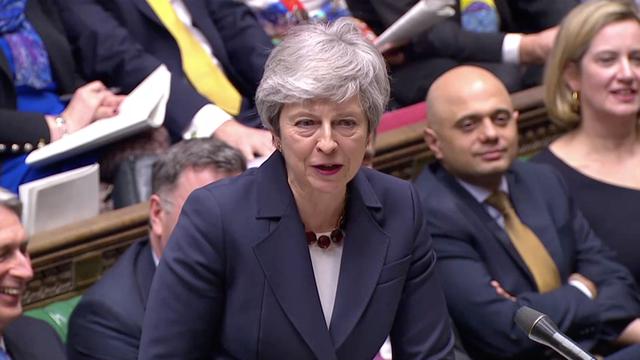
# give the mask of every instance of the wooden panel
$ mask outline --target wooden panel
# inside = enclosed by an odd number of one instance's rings
[[[95,282],[103,272],[115,262],[117,258],[133,241],[146,235],[148,231],[148,202],[129,207],[101,214],[97,217],[34,235],[31,240],[29,246],[34,272],[34,280],[29,283],[23,301],[27,308],[37,307],[52,301],[73,297]]]

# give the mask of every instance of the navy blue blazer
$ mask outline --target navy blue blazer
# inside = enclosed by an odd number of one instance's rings
[[[4,339],[6,348],[12,360],[62,360],[66,359],[64,346],[55,330],[44,321],[26,316],[21,316],[10,324],[4,331],[2,335]]]
[[[134,243],[102,277],[99,281],[84,293],[81,300],[75,308],[70,318],[67,345],[68,360],[92,359],[111,360],[133,360],[137,359],[145,306],[155,269],[149,241],[145,238]]]
[[[179,48],[174,39],[145,0],[57,0],[66,29],[82,72],[88,78],[101,80],[110,86],[119,86],[127,94],[158,66],[163,62],[172,73],[171,91],[167,106],[165,125],[174,137],[180,138],[197,111],[209,101],[198,93],[183,73]],[[238,119],[256,127],[260,123],[252,103],[255,92],[262,76],[264,64],[272,45],[250,9],[241,2],[233,0],[184,0],[185,4],[191,14],[194,26],[198,28],[212,46],[213,52],[230,80],[245,98],[244,111]]]
[[[348,186],[344,247],[334,310],[329,329],[325,322],[316,286],[303,224],[300,218],[289,186],[283,158],[277,151],[259,169],[250,169],[239,177],[223,180],[194,191],[186,202],[153,280],[144,321],[139,359],[201,359],[205,358],[272,359],[373,359],[386,337],[390,333],[395,357],[402,359],[451,359],[453,340],[443,295],[434,272],[435,256],[416,194],[411,184],[369,169],[361,169]]]
[[[438,256],[438,272],[442,280],[449,310],[467,350],[474,359],[512,359],[541,358],[542,348],[531,341],[513,322],[514,313],[521,305],[527,305],[549,315],[559,328],[570,335],[588,350],[599,340],[612,341],[626,325],[640,314],[640,300],[637,288],[628,270],[613,260],[612,252],[596,237],[583,217],[574,205],[560,176],[547,166],[516,161],[506,174],[511,199],[519,216],[539,237],[557,265],[563,284],[556,290],[543,294],[538,293],[532,276],[510,241],[507,234],[477,201],[438,163],[424,170],[415,182],[427,215],[427,222]],[[594,281],[599,291],[595,300],[591,300],[573,286],[566,284],[567,277],[575,271]],[[497,280],[505,290],[517,297],[516,303],[498,296],[490,284],[490,280]]]

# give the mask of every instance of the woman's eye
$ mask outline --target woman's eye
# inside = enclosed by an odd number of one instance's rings
[[[606,56],[602,56],[598,58],[597,57],[597,62],[601,63],[606,65],[611,64],[615,61],[616,58],[614,56],[608,55]]]
[[[337,122],[338,126],[342,127],[351,128],[355,127],[357,125],[355,120],[349,119],[342,119]]]
[[[295,122],[295,126],[298,127],[306,128],[311,127],[315,125],[315,121],[310,119],[300,119]]]

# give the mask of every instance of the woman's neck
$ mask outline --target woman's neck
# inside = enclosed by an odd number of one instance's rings
[[[339,226],[341,216],[343,216],[345,210],[346,188],[342,192],[324,193],[320,193],[308,191],[302,192],[299,188],[292,186],[292,190],[297,207],[306,231],[312,231],[317,233],[324,232],[330,232]]]
[[[638,132],[638,119],[634,117],[625,119],[619,118],[604,118],[586,117],[582,119],[580,126],[573,131],[570,135],[571,141],[576,145],[592,153],[607,156],[622,154],[626,154],[637,150],[639,137]]]

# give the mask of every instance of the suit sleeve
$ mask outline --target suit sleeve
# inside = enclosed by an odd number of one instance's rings
[[[415,190],[411,186],[415,234],[414,247],[412,258],[402,296],[391,333],[393,358],[404,359],[448,359],[453,360],[453,351],[454,339],[446,306],[438,278],[435,272],[436,256],[431,240],[427,230],[419,201]],[[418,316],[421,321],[415,321]]]
[[[173,232],[153,280],[144,319],[139,359],[198,359],[209,358],[220,335],[216,332],[221,320],[224,301],[224,275],[225,263],[221,213],[213,195],[204,188],[193,192],[186,202],[182,210],[179,221]]]
[[[3,129],[0,133],[0,144],[6,145],[8,154],[12,144],[19,144],[21,149],[25,143],[29,143],[35,147],[41,139],[48,143],[50,139],[50,133],[43,114],[6,109],[0,109],[0,128]]]
[[[74,310],[70,319],[67,343],[67,355],[69,360],[109,360],[113,359],[128,360],[133,360],[137,359],[139,339],[137,335],[130,334],[123,328],[123,324],[128,323],[130,319],[123,319],[121,314],[114,312],[113,304],[107,304],[100,299],[89,299],[83,298]]]
[[[136,41],[127,28],[123,27],[108,9],[110,0],[57,0],[62,18],[80,68],[85,78],[102,80],[106,85],[121,87],[124,93],[130,92],[155,69],[160,65],[161,61],[149,53]],[[172,72],[170,97],[168,101],[165,125],[174,138],[181,138],[183,132],[189,125],[193,117],[208,101],[197,92],[182,73]],[[171,35],[158,28],[158,37]]]

